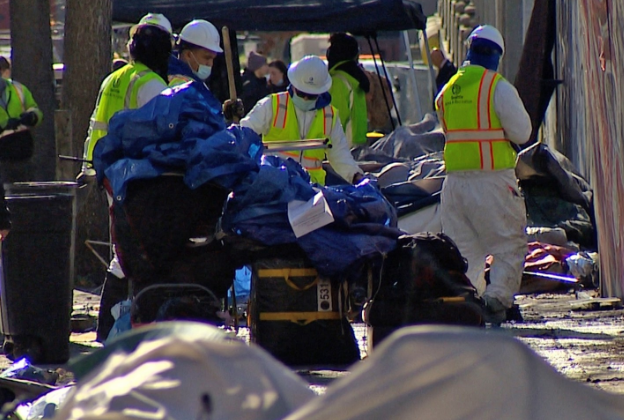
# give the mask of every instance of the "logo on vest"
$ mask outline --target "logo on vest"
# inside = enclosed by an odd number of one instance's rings
[[[454,84],[452,87],[452,94],[455,95],[459,95],[461,92],[461,86]]]

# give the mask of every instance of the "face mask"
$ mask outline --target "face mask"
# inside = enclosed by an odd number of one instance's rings
[[[317,99],[311,100],[305,99],[300,97],[295,94],[291,96],[292,101],[293,99],[293,104],[298,108],[304,111],[310,111],[314,109],[316,104]]]
[[[211,74],[212,70],[212,67],[205,65],[200,64],[196,59],[193,53],[191,53],[192,56],[198,66],[198,70],[193,72],[197,75],[198,79],[204,80],[208,79]]]
[[[285,80],[281,79],[274,85],[277,86],[283,86],[284,82],[284,81]]]

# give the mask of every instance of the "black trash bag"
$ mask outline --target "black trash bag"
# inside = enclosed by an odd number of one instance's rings
[[[466,276],[467,263],[452,240],[445,234],[419,233],[414,235],[406,235],[399,238],[399,247],[387,256],[372,300],[366,305],[363,318],[370,326],[392,327],[428,323],[483,326],[483,314],[484,305],[477,292]]]
[[[29,159],[33,156],[34,150],[34,140],[30,131],[31,130],[20,130],[18,131],[6,132],[0,135],[0,162],[17,162]]]

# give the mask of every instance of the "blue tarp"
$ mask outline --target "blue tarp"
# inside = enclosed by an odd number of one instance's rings
[[[261,139],[251,130],[234,126],[227,129],[218,102],[208,100],[191,82],[165,91],[139,109],[117,112],[110,121],[108,135],[99,140],[94,151],[94,165],[100,183],[105,177],[110,181],[116,201],[124,201],[127,182],[132,180],[153,178],[168,172],[182,173],[186,184],[193,189],[207,182],[217,180],[228,189],[251,170],[257,170],[258,160],[262,153]]]
[[[356,186],[347,185],[328,187],[310,184],[309,176],[298,163],[291,159],[284,160],[275,156],[263,156],[263,147],[260,138],[249,129],[232,126],[226,129],[220,112],[209,105],[204,96],[189,83],[164,92],[140,109],[119,112],[111,120],[109,134],[98,141],[94,153],[94,165],[101,183],[104,176],[108,179],[118,202],[124,200],[127,183],[133,180],[157,177],[167,172],[178,172],[184,174],[184,181],[191,188],[196,188],[207,182],[213,182],[231,191],[221,222],[223,232],[248,238],[267,246],[282,244],[298,244],[322,275],[332,276],[340,273],[361,258],[386,253],[394,249],[398,237],[403,233],[396,229],[397,220],[396,211],[380,192],[372,180],[366,179]],[[307,201],[322,190],[336,222],[296,239],[288,220],[288,203],[294,200]]]

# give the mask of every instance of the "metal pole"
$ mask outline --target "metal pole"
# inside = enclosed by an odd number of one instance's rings
[[[435,84],[435,78],[436,78],[431,59],[429,43],[427,35],[426,30],[423,30],[422,32],[424,39],[426,54],[428,63],[429,71],[429,78],[430,90],[432,94],[431,102],[434,102],[437,92],[437,88]]]
[[[412,83],[415,100],[418,121],[422,121],[423,117],[422,108],[419,95],[418,93],[417,82],[415,74],[414,63],[409,40],[409,35],[407,30],[403,32],[403,37],[407,54],[409,64],[410,72],[410,78]]]

